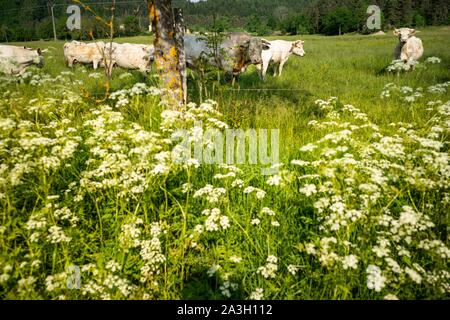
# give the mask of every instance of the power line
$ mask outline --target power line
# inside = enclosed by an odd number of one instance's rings
[[[25,7],[24,7],[12,9],[0,10],[0,14],[3,13],[10,12],[27,10],[45,8],[50,8],[51,6],[52,5],[47,5],[43,6]],[[129,1],[116,1],[115,3],[116,5],[121,4],[134,4],[138,3],[143,4],[147,4],[147,0],[133,0]],[[84,5],[89,6],[94,6],[107,5],[111,5],[114,3],[110,1],[108,2],[99,2],[83,3]],[[58,4],[53,4],[52,6],[59,7],[74,5],[78,5],[74,3],[60,3]],[[179,1],[174,1],[174,4],[179,3],[183,3],[185,2]]]

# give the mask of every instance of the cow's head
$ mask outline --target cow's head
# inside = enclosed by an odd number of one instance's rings
[[[304,41],[300,40],[293,42],[292,45],[291,52],[298,56],[299,56],[303,57],[305,54],[304,48],[303,47]]]
[[[155,47],[152,45],[147,47],[147,51],[149,58],[150,63],[153,63],[155,59]]]
[[[32,51],[36,54],[33,59],[33,65],[34,63],[37,67],[42,68],[44,65],[44,60],[43,53],[45,53],[49,50],[48,49],[42,50],[40,48],[36,49],[38,50]]]
[[[253,37],[241,44],[241,49],[247,54],[248,58],[249,61],[253,64],[261,64],[262,62],[261,51],[270,49],[270,43],[266,40],[254,37]]]
[[[418,31],[414,30],[416,29],[406,28],[402,28],[398,29],[394,29],[393,34],[398,37],[400,42],[402,43],[406,43],[408,40],[410,38],[415,35]]]
[[[154,48],[153,50],[151,46],[142,46],[141,46],[139,51],[138,49],[139,55],[139,60],[144,62],[147,70],[151,70],[151,66],[154,61]]]

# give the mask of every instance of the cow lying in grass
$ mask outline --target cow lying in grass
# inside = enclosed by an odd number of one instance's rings
[[[23,74],[28,67],[35,65],[41,69],[44,65],[44,58],[41,54],[47,51],[39,49],[35,50],[30,48],[13,46],[9,45],[0,45],[0,72],[9,75],[19,75]]]
[[[418,32],[414,29],[406,28],[399,29],[394,29],[393,34],[399,38],[399,43],[395,49],[394,56],[395,60],[401,60],[406,63],[413,61],[418,61],[422,56],[424,52],[423,44],[421,40],[414,35]]]

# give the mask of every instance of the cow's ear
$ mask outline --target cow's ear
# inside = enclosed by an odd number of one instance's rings
[[[261,39],[262,43],[263,50],[269,50],[271,48],[271,44],[270,41],[269,41],[265,39]]]
[[[37,50],[38,55],[42,55],[42,51],[39,47]]]
[[[410,33],[410,35],[414,35],[418,32],[414,29],[409,29]]]
[[[399,35],[399,29],[394,29],[393,32],[394,35],[397,36]]]

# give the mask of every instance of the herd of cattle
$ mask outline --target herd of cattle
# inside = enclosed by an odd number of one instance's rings
[[[207,63],[233,75],[233,79],[240,74],[246,71],[249,65],[254,64],[259,71],[261,78],[265,78],[270,62],[278,66],[278,71],[275,67],[275,75],[281,75],[283,67],[291,55],[304,56],[305,52],[303,47],[304,41],[299,40],[295,41],[276,40],[272,41],[250,36],[244,33],[230,33],[222,43],[216,53],[212,53],[211,47],[204,38],[193,35],[186,35],[184,39],[187,67],[194,70],[201,70]],[[72,68],[75,63],[84,64],[92,64],[94,69],[101,67],[107,68],[110,74],[115,66],[127,69],[135,69],[145,72],[150,71],[155,55],[155,49],[153,45],[108,43],[103,42],[87,43],[73,41],[64,45],[64,54],[67,65]],[[41,67],[45,64],[43,54],[46,50],[34,50],[30,48],[7,45],[0,45],[0,71],[8,75],[21,75],[31,64]],[[395,50],[395,59],[406,61],[420,59],[423,54],[423,48],[422,41],[415,36],[416,30],[408,28],[394,29],[394,35],[398,36],[399,42]]]

